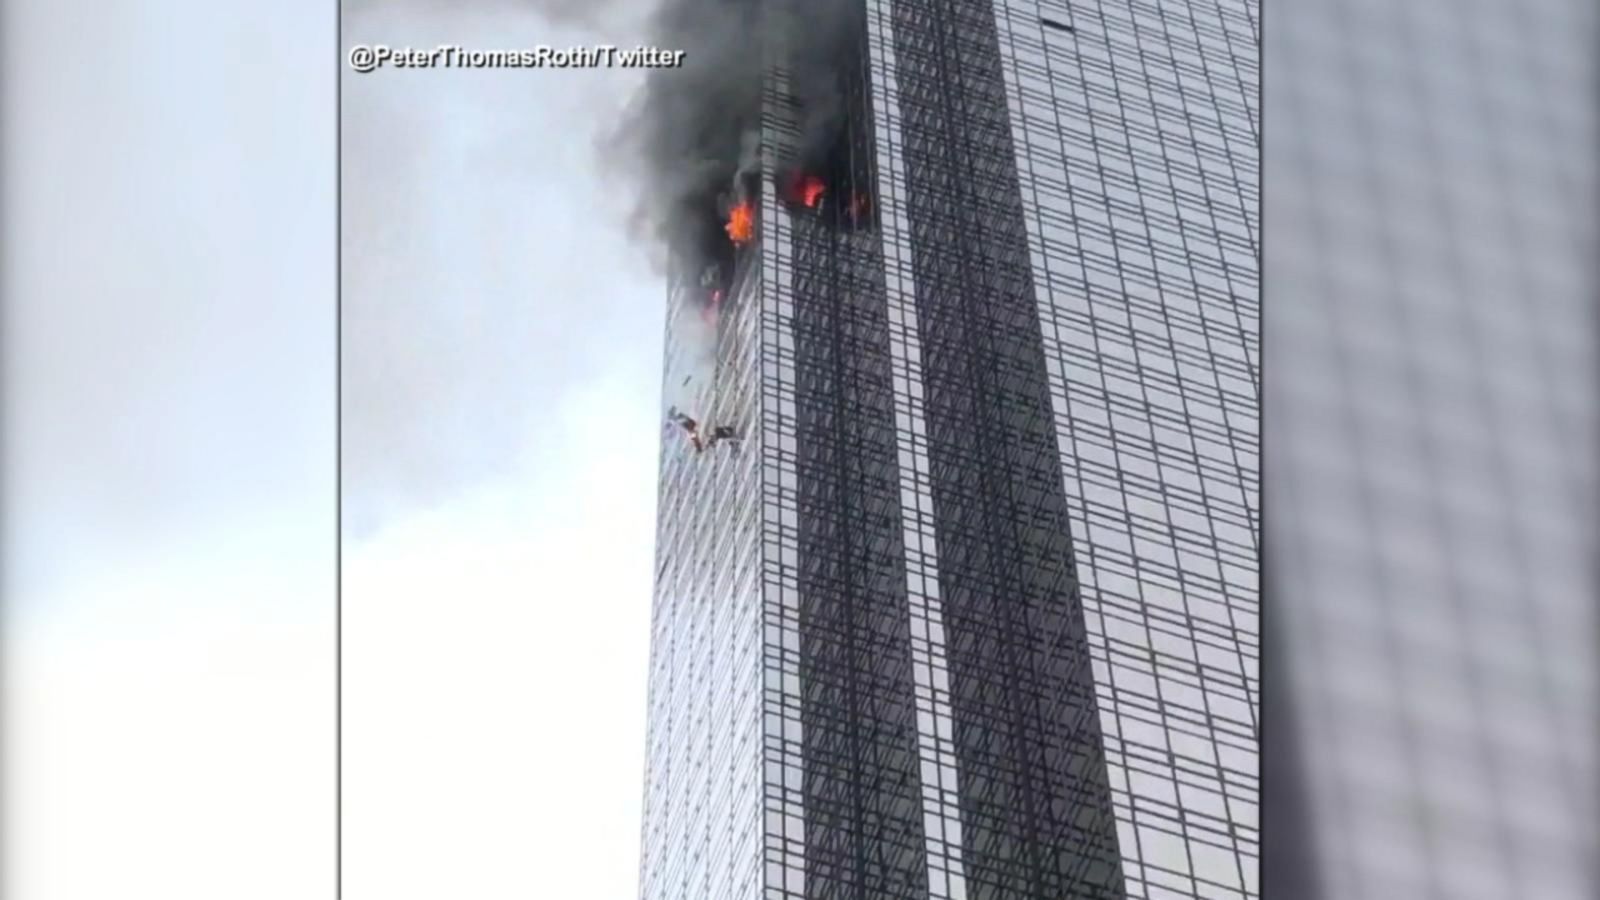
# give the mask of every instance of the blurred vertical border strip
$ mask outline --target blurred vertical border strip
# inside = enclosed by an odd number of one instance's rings
[[[1600,280],[1597,276],[1600,6],[1586,0],[1413,0],[1293,0],[1273,5],[1264,25],[1265,445],[1264,510],[1268,609],[1263,827],[1266,897],[1578,900],[1596,895],[1597,707],[1597,414],[1600,404]]]

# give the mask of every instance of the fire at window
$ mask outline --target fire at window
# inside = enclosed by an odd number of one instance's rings
[[[643,169],[650,192],[641,201],[641,217],[660,234],[684,286],[702,298],[710,312],[729,297],[744,253],[761,242],[762,225],[761,191],[771,189],[788,216],[804,216],[825,227],[851,232],[872,224],[875,211],[869,184],[864,9],[856,0],[662,0],[654,27],[659,43],[687,50],[684,68],[652,71],[623,131],[625,143]],[[790,101],[770,109],[772,87],[786,83]]]

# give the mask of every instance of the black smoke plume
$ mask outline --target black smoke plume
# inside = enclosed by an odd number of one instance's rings
[[[734,203],[754,197],[768,168],[822,168],[847,128],[849,81],[860,74],[863,3],[855,0],[664,0],[650,19],[648,41],[664,49],[685,51],[682,68],[652,70],[614,135],[611,155],[637,183],[635,225],[671,262],[668,269],[693,281],[711,265],[731,271],[734,251],[723,226]],[[767,111],[795,130],[789,159],[763,155],[763,103],[770,76],[779,65],[786,71],[789,97],[778,97]]]
[[[864,0],[406,0],[400,4],[419,9],[531,9],[548,23],[587,31],[597,42],[628,48],[641,43],[685,52],[682,68],[652,70],[615,127],[604,131],[602,155],[636,200],[628,210],[636,236],[647,239],[655,261],[670,260],[669,270],[697,280],[709,263],[731,263],[733,251],[723,227],[732,204],[756,193],[767,170],[825,173],[841,169],[853,107],[862,107],[858,87],[864,72]],[[768,76],[778,65],[786,69],[789,97],[778,99],[771,111],[796,131],[786,158],[762,158],[762,104]],[[344,0],[346,16],[395,5],[391,0]]]

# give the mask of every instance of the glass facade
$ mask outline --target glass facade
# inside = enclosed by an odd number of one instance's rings
[[[1129,896],[1233,898],[1258,894],[1259,554],[1259,7],[1253,2],[1102,2],[1089,7],[1052,0],[997,0],[1007,99],[1027,211],[1026,221],[1077,564]]]
[[[847,123],[826,156],[828,191],[873,200],[870,216],[791,208],[774,171],[761,197],[757,242],[744,253],[710,344],[692,298],[674,293],[667,383],[709,367],[678,355],[714,345],[715,375],[694,379],[698,415],[737,425],[746,441],[697,455],[670,438],[663,453],[642,891],[645,900],[888,898],[970,899],[1257,897],[1258,590],[1257,7],[1254,2],[1065,4],[1022,0],[863,0],[842,70]],[[768,161],[789,158],[799,143],[781,40],[772,37],[763,132]]]

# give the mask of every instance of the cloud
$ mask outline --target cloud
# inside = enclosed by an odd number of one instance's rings
[[[604,171],[593,153],[599,130],[615,118],[640,76],[633,70],[433,70],[346,77],[344,103],[342,383],[343,471],[347,534],[360,538],[410,510],[435,506],[488,480],[541,470],[547,448],[567,438],[557,431],[555,410],[574,389],[623,373],[657,391],[664,292],[622,229],[627,191]],[[347,41],[417,46],[519,47],[581,40],[571,30],[553,30],[536,15],[450,13],[432,3],[354,13],[346,29]]]

